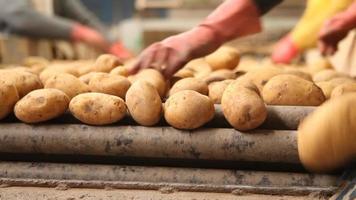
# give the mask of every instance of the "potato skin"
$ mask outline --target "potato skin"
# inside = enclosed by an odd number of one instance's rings
[[[92,67],[92,71],[95,72],[103,72],[108,73],[116,67],[122,65],[121,61],[116,56],[109,54],[104,54],[100,56],[99,56],[95,62]]]
[[[225,81],[214,82],[209,84],[209,96],[213,101],[216,104],[221,104],[221,100],[224,92],[228,85],[234,81],[235,80],[223,80]]]
[[[132,82],[134,82],[138,80],[143,80],[148,82],[154,86],[157,90],[160,95],[161,98],[164,98],[166,94],[167,88],[168,87],[164,77],[163,76],[160,72],[154,69],[143,69],[145,70],[141,70],[138,74],[133,77],[132,78]]]
[[[69,74],[58,74],[53,76],[46,81],[45,88],[53,88],[58,89],[62,91],[67,94],[70,99],[71,99],[79,94],[88,92],[90,91],[89,86],[84,83],[74,76]]]
[[[235,49],[231,47],[223,46],[213,53],[205,57],[206,62],[210,65],[213,70],[226,69],[232,69],[236,68],[240,60],[240,56],[238,51]]]
[[[160,97],[155,87],[153,87],[149,82],[139,80],[134,83],[129,89],[126,94],[126,103],[131,116],[138,124],[145,126],[152,126],[156,124],[160,121],[162,114],[162,102]]]
[[[202,126],[208,122],[214,117],[215,111],[214,105],[212,101],[209,97],[203,95],[195,91],[189,90],[184,90],[174,94],[168,98],[164,105],[164,116],[168,124],[178,129],[190,130],[198,128]]]
[[[170,96],[178,92],[185,90],[192,90],[200,93],[204,95],[207,95],[208,93],[208,85],[203,81],[199,79],[195,78],[184,78],[186,79],[182,79],[176,82],[170,90],[169,92],[169,96]]]
[[[283,70],[276,67],[266,66],[259,69],[251,70],[244,75],[240,77],[239,78],[239,79],[242,78],[251,80],[253,84],[255,84],[260,92],[261,93],[265,84],[272,78],[275,76],[282,74],[283,74]]]
[[[264,86],[262,94],[264,100],[267,104],[272,105],[285,105],[308,106],[319,106],[325,101],[325,97],[321,89],[311,82],[293,75],[278,75],[269,80],[267,84]]]
[[[265,104],[260,96],[259,96],[257,87],[248,79],[241,79],[235,81],[228,86],[225,90],[222,97],[221,104],[224,115],[228,122],[236,129],[241,131],[245,131],[254,129],[260,126],[264,122],[267,117],[267,109]]]
[[[209,84],[213,82],[221,81],[230,79],[234,79],[238,77],[237,76],[235,72],[231,70],[225,69],[220,69],[222,70],[217,70],[208,75],[204,80],[207,84]]]
[[[317,73],[313,76],[313,81],[316,82],[328,81],[335,78],[343,77],[347,77],[347,75],[340,73],[332,69],[326,69],[328,70],[323,70]]]
[[[331,94],[331,98],[335,98],[343,95],[349,93],[355,93],[356,91],[356,83],[352,82],[354,83],[346,83],[339,85],[333,89]]]
[[[307,169],[314,172],[327,172],[344,166],[349,161],[356,156],[356,147],[355,143],[356,139],[356,123],[354,123],[356,116],[356,110],[354,108],[356,104],[356,93],[350,93],[328,101],[319,107],[312,113],[303,120],[298,129],[298,149],[300,160]]]
[[[63,92],[57,89],[38,89],[40,90],[35,90],[31,92],[24,97],[16,103],[14,110],[16,117],[20,120],[26,123],[35,123],[44,122],[55,118],[65,113],[68,107],[69,101],[69,97]]]
[[[121,120],[126,114],[126,106],[124,101],[119,97],[111,95],[99,93],[85,93],[76,96],[70,101],[69,108],[74,117],[84,123],[91,125],[106,125],[115,123]]]
[[[283,74],[288,74],[297,76],[304,79],[312,82],[313,81],[312,76],[308,73],[301,71],[301,70],[289,68],[290,69],[285,69],[283,72]]]
[[[13,70],[5,70],[0,72],[0,80],[2,80],[9,84],[13,84],[16,88],[19,96],[21,98],[30,92],[34,90],[43,88],[43,86],[40,80],[37,75],[34,74],[29,72]]]
[[[119,66],[110,71],[110,74],[114,75],[118,75],[126,77],[130,76],[129,75],[127,68],[123,66]]]
[[[6,83],[5,81],[1,80],[0,81],[0,120],[4,118],[13,111],[14,106],[19,99],[19,96],[16,87],[12,84]]]
[[[79,80],[88,85],[89,85],[89,83],[92,77],[97,74],[106,74],[108,73],[98,72],[90,72],[90,73],[83,75],[79,77]]]
[[[89,83],[90,90],[93,92],[108,94],[120,97],[120,98],[125,99],[126,91],[130,88],[131,84],[125,77],[117,75],[105,74],[106,73],[102,73],[98,74],[94,74]]]

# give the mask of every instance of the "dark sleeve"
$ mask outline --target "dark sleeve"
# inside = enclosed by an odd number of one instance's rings
[[[70,39],[71,28],[73,23],[71,21],[56,17],[50,17],[39,13],[34,10],[28,0],[0,0],[0,12],[1,30],[10,33],[17,34],[26,36],[31,37],[39,38],[56,39]]]
[[[261,14],[262,15],[263,15],[283,1],[284,0],[253,0],[256,4]]]
[[[95,15],[91,12],[78,0],[54,0],[54,6],[55,12],[56,14],[61,16],[78,22],[84,25],[86,25],[95,29],[105,34],[106,30],[105,31],[105,27]]]

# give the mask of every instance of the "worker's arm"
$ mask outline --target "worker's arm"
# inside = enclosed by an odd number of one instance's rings
[[[324,55],[329,55],[334,54],[337,50],[338,43],[347,36],[348,32],[356,28],[356,0],[346,11],[338,14],[327,21],[326,22],[320,32],[319,37],[320,41],[319,42],[319,47],[321,51]]]
[[[162,71],[165,76],[169,78],[187,62],[192,59],[206,55],[212,52],[224,43],[232,39],[259,32],[261,28],[259,17],[271,8],[281,2],[281,0],[227,0],[218,7],[213,13],[208,16],[206,20],[196,27],[191,30],[175,36],[170,37],[160,42],[154,44],[147,48],[140,56],[138,61],[129,72],[134,73],[143,68],[152,67],[160,68],[165,67]]]
[[[81,41],[106,50],[109,46],[101,35],[100,33],[90,28],[72,21],[63,18],[47,16],[35,11],[32,7],[29,0],[0,0],[0,19],[2,31],[12,34],[16,34],[36,38],[59,39],[78,41]]]
[[[0,0],[0,18],[2,25],[2,29],[7,32],[17,34],[40,38],[70,39],[72,26],[71,22],[67,20],[59,18],[51,18],[43,15],[37,12],[31,8],[30,1],[24,0]]]

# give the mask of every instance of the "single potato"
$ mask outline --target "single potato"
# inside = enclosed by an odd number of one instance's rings
[[[98,74],[95,74],[91,79],[89,83],[90,90],[93,92],[102,93],[108,94],[120,97],[120,98],[125,99],[126,91],[130,88],[131,84],[125,77],[117,75],[105,74],[106,73],[102,73]]]
[[[92,67],[92,71],[95,72],[103,72],[108,73],[116,67],[123,64],[121,62],[116,56],[108,54],[104,54],[104,55],[99,56],[95,62]]]
[[[69,108],[74,117],[84,123],[91,125],[106,125],[115,123],[123,119],[126,114],[126,106],[124,101],[119,97],[111,95],[99,93],[85,93],[77,96],[73,98],[70,102]]]
[[[224,92],[226,88],[227,88],[229,84],[233,82],[235,80],[223,80],[225,81],[214,82],[209,84],[209,96],[213,101],[216,104],[221,104],[221,100]]]
[[[153,87],[149,82],[139,80],[134,83],[129,89],[126,94],[126,103],[131,116],[138,124],[145,126],[152,126],[156,124],[160,121],[162,113],[162,102],[160,97],[155,87]]]
[[[141,80],[146,81],[153,85],[157,90],[160,95],[161,98],[164,98],[166,94],[167,88],[168,88],[167,83],[165,79],[162,74],[158,71],[154,69],[143,69],[145,70],[141,70],[138,74],[133,77],[132,78],[132,82],[134,82],[138,80]]]
[[[29,93],[19,101],[16,104],[14,110],[16,117],[20,120],[26,123],[35,123],[44,122],[55,118],[65,113],[68,107],[69,101],[69,97],[63,92],[57,89],[38,89],[40,90],[35,90]]]
[[[198,128],[202,126],[208,122],[214,117],[215,111],[214,104],[212,100],[208,97],[201,94],[195,91],[189,90],[184,90],[174,94],[168,98],[164,105],[164,116],[168,124],[178,129],[192,130]]]
[[[333,89],[331,94],[331,98],[335,98],[343,95],[349,93],[355,93],[356,91],[356,83],[352,82],[353,83],[345,83],[338,86]]]
[[[303,120],[298,129],[298,150],[300,159],[303,165],[309,170],[315,172],[328,172],[344,166],[352,159],[356,157],[356,147],[355,143],[356,139],[356,123],[354,123],[356,119],[356,109],[354,109],[356,104],[356,93],[350,93],[328,101],[318,108],[306,118]]]
[[[220,69],[222,70],[217,70],[208,75],[204,80],[207,84],[209,84],[213,82],[221,81],[231,79],[236,79],[237,77],[236,73],[234,71],[226,69]]]
[[[240,59],[240,55],[238,51],[234,48],[225,46],[223,46],[213,53],[205,57],[206,62],[210,65],[213,70],[225,69],[229,69],[231,70],[237,67],[239,63]]]
[[[169,92],[169,96],[170,96],[178,92],[185,90],[192,90],[200,93],[204,95],[208,95],[208,85],[203,81],[199,79],[195,78],[184,78],[186,79],[182,79],[175,83]]]
[[[89,86],[84,83],[74,76],[69,74],[58,74],[53,76],[46,81],[45,88],[53,88],[58,89],[64,92],[71,99],[79,94],[88,92],[90,91]]]
[[[8,116],[13,110],[14,106],[19,99],[19,96],[16,87],[12,84],[6,83],[5,81],[1,80],[0,81],[0,120]]]
[[[121,76],[128,77],[129,75],[127,68],[123,66],[119,66],[117,67],[116,67],[112,70],[110,72],[111,75],[117,75]]]
[[[31,73],[23,71],[9,70],[4,70],[0,72],[0,80],[1,80],[9,84],[13,84],[16,88],[19,96],[21,98],[30,92],[37,89],[43,88],[43,86],[40,80],[36,74]]]
[[[312,76],[310,74],[297,69],[285,69],[283,72],[283,74],[288,74],[297,76],[311,82],[313,81]]]
[[[222,97],[221,104],[224,115],[228,122],[236,129],[242,131],[252,130],[258,127],[266,120],[267,116],[267,109],[265,104],[259,94],[258,89],[254,83],[250,80],[246,79],[238,79],[229,85],[225,90]]]
[[[343,77],[347,77],[347,75],[340,73],[332,69],[326,69],[328,70],[323,70],[317,73],[313,76],[313,81],[316,82],[328,81],[335,78]]]
[[[306,80],[296,76],[292,75],[278,75],[269,80],[267,84],[264,86],[262,94],[264,100],[267,104],[272,105],[284,105],[307,106],[319,106],[325,101],[325,97],[321,89],[312,82]]]

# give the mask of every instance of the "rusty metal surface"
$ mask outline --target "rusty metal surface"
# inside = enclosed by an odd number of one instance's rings
[[[245,192],[273,194],[285,194],[304,195],[313,192],[324,192],[330,194],[334,193],[338,185],[336,176],[322,175],[312,175],[300,173],[287,173],[273,172],[251,171],[228,170],[206,169],[176,168],[158,167],[124,166],[68,164],[40,163],[8,162],[2,162],[0,165],[0,184],[9,184],[12,186],[36,186],[51,187],[60,184],[65,184],[71,187],[100,188],[110,187],[121,189],[159,189],[163,187],[170,187],[182,191],[198,191],[231,192],[238,189]]]
[[[243,133],[232,129],[216,128],[204,128],[193,131],[182,131],[169,127],[151,127],[151,128],[136,126],[116,126],[98,127],[82,125],[56,125],[36,126],[23,124],[11,123],[11,124],[0,124],[0,152],[5,153],[28,153],[78,155],[113,156],[130,157],[157,158],[197,159],[214,160],[241,161],[268,162],[295,163],[299,163],[297,150],[296,131],[257,130],[247,133]]]

